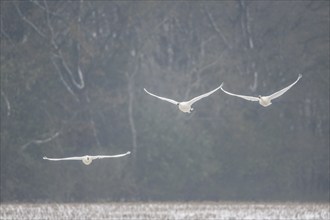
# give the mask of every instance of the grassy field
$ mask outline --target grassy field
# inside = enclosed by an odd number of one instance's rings
[[[242,203],[208,202],[200,202],[202,203],[192,202],[183,203],[178,202],[170,203],[165,202],[163,203],[93,203],[89,204],[85,203],[57,204],[1,204],[0,209],[0,220],[19,219],[43,219],[69,219],[73,220],[77,219],[81,220],[86,219],[116,219],[138,220],[136,219],[147,220],[154,219],[161,220],[193,219],[197,220],[214,219],[220,220],[225,219],[231,220],[238,219],[236,220],[246,219],[250,220],[285,219],[292,220],[296,219],[302,220],[306,219],[325,220],[330,220],[329,203],[325,203],[321,204],[317,203]]]

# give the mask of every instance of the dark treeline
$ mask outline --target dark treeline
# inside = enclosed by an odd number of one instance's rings
[[[47,201],[60,202],[160,200],[234,200],[287,201],[329,201],[329,1],[93,1],[32,1],[1,1],[1,202],[22,201]],[[255,96],[268,95],[292,83],[301,72],[303,78],[284,95],[273,101],[273,105],[265,108],[258,104],[227,95],[220,90],[194,105],[195,111],[191,114],[182,113],[173,105],[149,96],[143,91],[144,87],[154,93],[178,100],[186,100],[215,88],[224,82],[224,88],[235,93]],[[74,161],[51,162],[43,160],[42,156],[59,157],[105,154],[119,154],[132,150],[130,157],[94,161],[90,166]]]

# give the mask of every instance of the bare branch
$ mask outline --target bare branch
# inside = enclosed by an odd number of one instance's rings
[[[47,13],[47,24],[51,32],[51,41],[54,48],[58,51],[57,55],[60,59],[62,64],[66,71],[69,75],[73,84],[79,89],[83,89],[85,86],[83,75],[83,74],[79,65],[79,63],[77,69],[77,70],[79,82],[76,80],[73,73],[67,64],[61,50],[59,48],[55,41],[54,30],[51,24],[50,25],[49,12],[48,6],[46,0],[44,0]],[[78,19],[78,27],[80,30],[81,17],[80,13],[82,5],[82,1],[80,1]],[[78,58],[79,60],[80,52],[80,46],[77,42]]]
[[[91,115],[91,119],[90,122],[92,126],[93,134],[94,137],[96,141],[97,146],[100,148],[101,146],[100,141],[98,137],[97,128],[96,130],[95,122],[92,116]]]
[[[189,76],[192,76],[194,72],[197,74],[197,80],[196,78],[195,82],[191,82],[191,77],[187,78],[189,79],[189,85],[190,85],[187,89],[185,95],[185,99],[188,99],[190,95],[191,89],[196,86],[200,85],[200,74],[205,70],[209,68],[214,65],[218,64],[221,59],[222,61],[222,57],[225,51],[223,51],[218,58],[214,60],[209,63],[201,65],[198,67],[193,68],[189,74]]]
[[[53,28],[50,22],[49,13],[50,15],[50,13],[47,2],[48,1],[44,0],[45,7],[46,11],[46,15],[47,25],[50,31],[51,35],[51,43],[55,50],[58,50],[59,48],[55,41],[54,29]]]
[[[126,71],[126,77],[128,81],[128,96],[129,94],[128,110],[129,122],[131,130],[132,136],[133,155],[135,155],[137,151],[137,133],[134,119],[133,110],[134,91],[133,87],[134,85],[134,76],[136,75],[137,71],[137,65],[135,65],[134,71],[130,76]]]
[[[33,28],[41,37],[46,38],[46,36],[43,32],[38,29],[36,25],[24,16],[19,8],[19,6],[18,6],[15,4],[14,4],[17,11],[21,18]]]
[[[16,44],[12,41],[10,36],[7,34],[3,28],[4,27],[3,23],[2,16],[0,16],[0,20],[1,34],[9,40],[12,45],[16,48]]]
[[[23,150],[27,149],[25,148],[32,144],[36,144],[38,145],[46,143],[51,141],[57,137],[59,137],[57,136],[61,133],[58,131],[56,132],[52,135],[46,138],[42,139],[36,139],[32,140],[21,146],[21,149]]]
[[[216,37],[212,36],[210,37],[206,40],[202,40],[201,45],[201,58],[204,58],[205,56],[205,46],[207,43],[215,38]]]
[[[7,108],[7,116],[9,117],[11,113],[11,106],[9,100],[3,91],[1,91],[1,94],[4,98]]]
[[[46,5],[46,3],[47,5],[46,0],[44,0],[45,7],[38,3],[38,1],[34,0],[30,0],[30,2],[31,2],[37,6],[41,9],[45,11],[47,11],[47,13],[51,14],[55,16],[60,16],[60,15],[54,12],[48,11],[48,10]]]
[[[249,42],[250,49],[253,49],[254,48],[254,44],[252,36],[250,21],[251,20],[249,10],[249,9],[246,5],[246,23]]]
[[[254,92],[255,92],[257,88],[258,84],[258,73],[256,70],[254,73],[254,81],[252,86],[249,86],[249,87],[253,93]]]
[[[79,65],[78,67],[78,71],[79,81],[81,82],[77,82],[74,77],[72,72],[65,61],[65,60],[62,53],[61,52],[60,50],[59,56],[61,60],[62,64],[67,72],[70,76],[71,80],[75,86],[79,89],[83,89],[85,84],[84,83],[83,75],[81,71]]]
[[[142,39],[142,43],[140,45],[138,49],[138,51],[142,51],[147,44],[149,40],[157,34],[157,29],[167,21],[168,21],[169,18],[165,17],[161,22],[157,24],[152,28],[150,29],[152,30],[145,35],[147,36]]]
[[[80,84],[79,84],[74,81],[75,85],[80,89],[83,89],[85,85],[82,71],[81,70],[79,64],[78,67],[78,74],[80,82]]]
[[[80,46],[79,42],[77,46],[78,54],[78,64],[77,69],[79,80],[81,82],[77,83],[74,79],[72,79],[74,83],[77,88],[82,89],[85,87],[85,84],[82,71],[81,70],[79,63],[80,57]],[[79,17],[79,27],[80,25],[80,15]]]
[[[53,65],[54,65],[56,69],[58,74],[59,74],[61,80],[64,85],[69,92],[69,93],[73,95],[76,101],[79,102],[79,99],[68,84],[63,77],[63,76],[60,69],[56,63],[56,62],[53,57],[51,58]]]
[[[239,2],[242,12],[243,16],[241,18],[241,25],[243,36],[248,43],[249,49],[253,49],[254,48],[254,44],[251,32],[250,20],[251,20],[249,12],[248,6],[246,6],[245,1],[240,0]]]
[[[100,141],[98,137],[98,133],[96,127],[94,118],[92,113],[94,112],[88,107],[90,118],[90,123],[92,127],[93,133],[93,135],[95,139],[97,147],[101,147]],[[85,94],[86,100],[88,104],[89,106],[90,104],[90,100],[88,95],[87,92]]]
[[[211,25],[216,32],[220,37],[228,48],[231,49],[232,49],[232,46],[231,45],[226,38],[222,33],[222,31],[219,26],[218,26],[214,20],[213,16],[212,15],[207,9],[205,6],[204,12],[205,11],[209,20],[211,24]]]
[[[50,31],[51,35],[51,44],[57,53],[53,55],[55,56],[59,59],[60,59],[61,63],[70,77],[72,82],[78,89],[82,89],[85,85],[82,72],[79,65],[78,66],[77,70],[79,79],[79,83],[75,80],[74,75],[67,64],[61,50],[60,50],[58,45],[55,40],[55,34],[54,29],[50,21],[50,13],[47,2],[48,1],[44,0],[45,9],[46,11],[46,15],[47,25]],[[58,65],[54,59],[54,57],[52,57],[52,62],[54,65],[60,77],[60,79],[63,83],[68,91],[73,95],[77,102],[79,102],[78,98],[70,86],[66,81],[63,76],[61,70]],[[78,44],[78,48],[79,50],[79,46]]]

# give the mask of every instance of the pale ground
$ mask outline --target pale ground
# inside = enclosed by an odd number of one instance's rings
[[[62,219],[78,220],[89,219],[116,219],[135,220],[139,219],[148,220],[152,219],[163,220],[167,219],[172,220],[183,219],[206,220],[204,219],[229,220],[241,220],[245,219],[250,220],[273,220],[277,219],[298,220],[310,219],[317,220],[330,220],[329,203],[245,203],[223,202],[176,202],[172,203],[168,202],[160,203],[126,203],[93,203],[89,204],[85,203],[57,204],[0,204],[0,220],[16,219],[15,220],[27,219],[31,220],[36,219]]]

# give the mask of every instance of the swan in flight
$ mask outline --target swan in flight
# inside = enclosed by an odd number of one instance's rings
[[[286,87],[281,90],[274,93],[268,96],[263,96],[259,95],[258,97],[248,96],[240,95],[231,93],[223,89],[221,85],[221,90],[226,93],[230,95],[235,96],[251,101],[258,101],[261,106],[266,107],[272,104],[272,102],[271,101],[276,98],[277,98],[282,95],[289,90],[292,86],[296,84],[302,76],[300,73],[297,79],[297,80],[290,85]]]
[[[75,157],[59,158],[53,158],[43,157],[44,160],[58,161],[65,160],[82,160],[82,162],[86,165],[90,165],[94,159],[112,158],[121,157],[125,156],[131,153],[130,151],[127,152],[123,154],[113,155],[101,155],[91,156],[87,155],[79,157]]]
[[[150,95],[165,101],[169,102],[178,106],[179,110],[186,113],[190,113],[193,111],[192,104],[193,104],[201,99],[210,95],[215,92],[222,87],[222,83],[220,86],[213,90],[207,93],[201,95],[194,98],[189,101],[187,101],[179,102],[168,98],[162,97],[156,95],[151,93],[144,88],[144,91]]]

